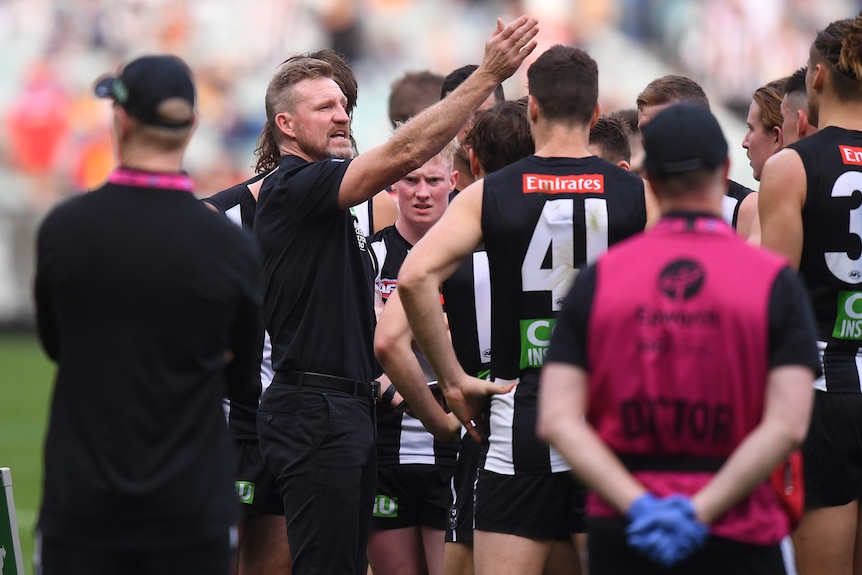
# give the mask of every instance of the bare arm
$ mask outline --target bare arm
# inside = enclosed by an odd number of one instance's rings
[[[484,182],[480,180],[459,194],[441,218],[417,244],[408,255],[400,270],[398,291],[415,338],[427,356],[443,390],[449,407],[473,437],[480,439],[473,423],[486,406],[488,392],[507,393],[513,386],[499,386],[467,375],[458,361],[448,334],[439,298],[439,287],[457,268],[461,260],[477,248],[482,241],[481,220],[481,208]]]
[[[456,437],[461,425],[454,416],[445,412],[436,400],[428,387],[424,373],[412,349],[413,336],[397,290],[388,299],[376,328],[374,342],[375,353],[390,380],[422,423],[438,440],[449,441]]]
[[[344,209],[362,202],[426,162],[451,141],[473,113],[501,82],[512,75],[536,46],[534,38],[538,32],[537,21],[524,15],[505,27],[498,18],[496,30],[486,43],[484,60],[478,69],[451,94],[435,105],[427,109],[396,131],[388,142],[356,157],[347,168],[339,190],[338,207]]]
[[[785,149],[770,157],[765,163],[762,174],[758,202],[759,217],[761,232],[761,245],[789,258],[791,267],[798,269],[802,252],[803,238],[802,209],[806,196],[806,177],[804,167],[798,153],[791,149]]]
[[[383,190],[374,195],[372,199],[373,227],[372,234],[377,232],[388,226],[394,225],[398,215],[398,207],[387,190]]]
[[[692,498],[697,517],[703,523],[711,523],[749,493],[758,484],[765,480],[773,469],[795,448],[801,444],[808,430],[813,400],[813,373],[809,367],[790,365],[771,369],[767,381],[766,402],[762,421],[736,449],[728,460],[710,482]]]
[[[625,514],[633,502],[647,491],[623,465],[619,459],[598,436],[584,417],[588,401],[588,375],[583,369],[567,363],[551,362],[543,367],[539,389],[538,435],[557,449],[569,463],[581,481],[620,513]]]
[[[745,238],[747,242],[753,245],[759,245],[760,241],[760,226],[758,209],[759,193],[755,192],[745,197],[740,204],[737,216],[737,230],[738,234]]]

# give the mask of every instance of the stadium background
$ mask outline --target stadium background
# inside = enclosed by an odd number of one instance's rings
[[[42,355],[32,335],[33,238],[38,221],[55,202],[101,182],[113,163],[109,137],[110,106],[90,96],[93,79],[131,57],[154,52],[176,52],[192,66],[198,82],[200,122],[185,163],[200,195],[209,195],[251,174],[253,143],[263,123],[263,93],[273,69],[289,54],[331,46],[346,56],[354,68],[361,88],[353,126],[361,151],[382,142],[389,133],[386,106],[390,83],[406,71],[428,69],[444,75],[458,66],[481,61],[482,47],[498,16],[507,21],[524,12],[539,18],[542,30],[534,57],[556,42],[585,46],[600,65],[600,99],[605,111],[634,107],[635,96],[651,79],[672,72],[691,76],[704,86],[733,149],[732,177],[757,189],[741,144],[752,90],[805,64],[813,34],[832,20],[854,15],[862,6],[857,0],[510,0],[0,0],[0,189],[0,443],[0,466],[11,466],[27,573],[32,572],[32,531],[38,505],[41,452],[53,367]],[[509,99],[525,95],[525,68],[504,85]]]

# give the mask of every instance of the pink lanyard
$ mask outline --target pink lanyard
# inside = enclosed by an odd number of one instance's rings
[[[135,170],[126,168],[116,168],[108,177],[108,182],[113,184],[138,187],[161,189],[168,189],[181,191],[192,192],[194,187],[191,179],[188,175],[184,174],[158,173]]]

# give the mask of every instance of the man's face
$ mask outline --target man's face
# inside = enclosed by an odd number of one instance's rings
[[[657,115],[663,110],[679,102],[677,99],[660,104],[642,106],[638,111],[638,129],[642,132],[645,126]]]
[[[438,156],[428,161],[421,167],[411,172],[393,185],[398,197],[399,212],[399,219],[403,219],[407,224],[417,229],[426,230],[440,219],[448,204],[448,196],[454,189],[457,182],[457,172],[453,171],[451,164],[442,158]]]
[[[782,137],[773,130],[767,130],[760,119],[761,111],[760,106],[752,100],[747,119],[748,129],[741,145],[746,149],[755,180],[759,181],[764,164],[769,157],[782,148]]]
[[[782,119],[782,128],[783,142],[785,147],[797,141],[799,124],[797,110],[792,104],[793,95],[784,95],[780,108]]]
[[[316,78],[301,81],[294,86],[293,110],[289,113],[297,144],[303,152],[314,160],[322,160],[332,158],[348,159],[353,156],[350,134],[350,119],[345,110],[346,98],[336,83],[331,78]]]

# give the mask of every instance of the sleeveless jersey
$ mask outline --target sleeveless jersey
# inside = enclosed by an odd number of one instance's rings
[[[726,193],[722,198],[722,215],[724,220],[735,229],[737,225],[739,209],[744,199],[754,191],[732,180],[728,180],[728,189]]]
[[[491,281],[492,378],[505,381],[520,380],[513,393],[492,397],[489,446],[485,470],[508,475],[565,471],[569,468],[560,455],[536,437],[538,378],[557,313],[579,268],[593,261],[611,245],[644,229],[646,213],[642,179],[594,156],[579,159],[530,156],[489,175],[484,181],[482,228],[488,258]]]
[[[862,330],[862,262],[859,255],[862,238],[862,209],[859,198],[862,187],[862,132],[828,127],[791,145],[801,158],[807,177],[807,191],[802,213],[804,236],[799,272],[810,293],[818,326],[819,339],[825,375],[815,382],[815,387],[823,391],[855,393],[862,392],[860,381]]]
[[[203,199],[223,214],[234,224],[251,233],[254,225],[254,217],[257,203],[248,186],[257,182],[266,177],[268,173],[258,174],[248,180]],[[274,374],[271,361],[271,342],[268,332],[264,330],[263,352],[260,368],[261,394],[268,388],[272,381]],[[231,410],[241,409],[239,406],[231,406],[231,401],[225,398],[223,402],[226,418],[230,421]],[[253,439],[257,437],[255,433],[249,433],[248,437]]]
[[[414,464],[433,464],[454,466],[457,452],[457,444],[437,442],[431,433],[426,430],[420,420],[412,415],[395,411],[388,406],[377,404],[377,424],[378,434],[377,449],[379,465]],[[385,228],[371,237],[369,245],[377,260],[379,270],[376,279],[385,302],[396,289],[398,272],[412,245],[404,239],[394,225]],[[429,363],[423,354],[416,352],[428,381],[433,381],[435,377]]]
[[[762,419],[768,371],[775,365],[799,364],[818,369],[811,317],[802,288],[782,258],[746,245],[726,224],[712,216],[662,218],[653,231],[610,250],[584,278],[572,292],[572,304],[564,309],[548,361],[568,361],[576,357],[575,349],[585,347],[589,378],[589,405],[586,417],[604,443],[612,449],[650,492],[662,496],[677,492],[691,495],[700,489]],[[710,527],[714,534],[747,543],[774,544],[789,532],[789,521],[766,480]],[[592,493],[588,499],[588,513],[601,516],[617,514]],[[585,325],[574,329],[584,335],[572,338],[576,306],[582,306]]]
[[[452,275],[443,284],[442,291],[453,347],[460,364],[468,375],[486,378],[490,375],[491,349],[490,318],[491,306],[490,283],[487,254],[483,248],[465,259]]]

